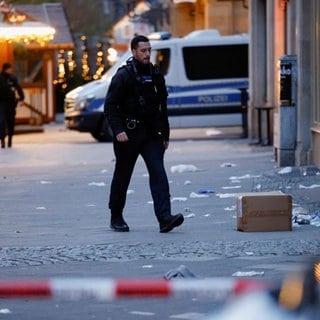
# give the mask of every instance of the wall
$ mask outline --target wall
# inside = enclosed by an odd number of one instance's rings
[[[188,3],[170,4],[170,25],[165,26],[165,30],[170,30],[173,36],[179,37],[184,36],[190,32],[199,29],[218,29],[220,33],[224,35],[240,33],[248,33],[248,16],[249,12],[243,1],[234,1],[204,0],[197,0],[196,3]]]
[[[241,33],[248,33],[248,9],[244,7],[242,1],[228,1],[208,0],[205,5],[206,17],[205,28],[208,29],[214,28],[219,30],[222,35],[234,34]]]
[[[170,9],[170,30],[171,34],[175,37],[182,37],[194,30],[195,30],[196,12],[194,3],[182,3],[180,4],[172,5]]]
[[[263,142],[267,137],[268,129],[274,130],[274,137],[275,157],[279,166],[300,166],[312,164],[320,164],[320,96],[319,92],[320,76],[319,68],[320,60],[319,32],[320,10],[320,5],[317,0],[311,0],[307,2],[302,0],[251,0],[249,5],[250,9],[250,35],[251,39],[250,54],[250,90],[249,113],[249,137],[254,141]],[[280,88],[280,72],[279,63],[280,57],[287,55],[297,57],[296,80],[295,103],[287,108],[280,106],[279,92]],[[266,115],[269,111],[272,121],[270,129],[266,125]],[[263,110],[265,114],[260,121],[257,117],[258,110]],[[268,111],[264,110],[269,107],[273,109]]]
[[[2,64],[5,62],[9,62],[13,64],[13,48],[12,44],[10,44],[6,42],[0,42],[0,69],[2,68]]]
[[[313,70],[312,75],[312,88],[313,94],[312,107],[312,129],[311,127],[312,135],[312,160],[314,164],[320,166],[320,89],[319,91],[320,83],[320,25],[320,2],[316,0],[312,1],[312,6],[311,10],[314,14],[312,16],[312,28],[311,32],[312,36],[313,50],[314,53],[312,59],[312,63],[311,70]]]

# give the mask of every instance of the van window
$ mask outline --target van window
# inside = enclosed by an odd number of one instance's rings
[[[160,71],[163,75],[166,75],[168,72],[170,64],[170,49],[168,48],[161,48],[163,49],[159,49],[153,50],[151,60],[152,58],[153,63],[157,65]]]
[[[186,73],[188,79],[191,80],[220,79],[243,78],[248,78],[248,45],[244,44],[238,45],[227,45],[203,46],[183,47],[183,55]]]

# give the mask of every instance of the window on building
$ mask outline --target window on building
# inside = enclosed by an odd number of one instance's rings
[[[193,80],[218,79],[248,78],[248,46],[244,44],[238,45],[227,45],[207,46],[187,47],[183,48],[183,54],[186,72],[188,79]]]

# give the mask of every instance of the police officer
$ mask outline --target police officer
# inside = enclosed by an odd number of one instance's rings
[[[12,137],[14,133],[15,119],[17,103],[24,100],[24,93],[21,87],[18,82],[17,78],[13,74],[13,69],[11,63],[5,62],[2,67],[2,71],[0,74],[0,132],[1,148],[5,148],[5,138],[8,134],[8,147],[10,148],[12,145]]]
[[[118,69],[117,73],[113,77],[106,96],[104,108],[105,114],[113,132],[113,144],[116,161],[111,187],[109,201],[109,208],[111,212],[110,228],[116,231],[125,232],[130,230],[123,217],[123,211],[125,204],[127,191],[137,158],[141,155],[146,165],[149,175],[149,183],[154,205],[155,214],[159,223],[161,233],[165,233],[182,224],[184,220],[183,214],[171,215],[169,185],[164,166],[164,153],[169,144],[169,127],[167,111],[167,92],[164,77],[150,61],[151,47],[148,37],[137,35],[131,41],[132,56],[127,62],[125,66]]]

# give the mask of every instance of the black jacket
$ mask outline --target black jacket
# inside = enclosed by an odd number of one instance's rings
[[[146,66],[138,63],[134,58],[130,58],[125,66],[120,67],[112,79],[106,97],[104,107],[104,112],[115,137],[119,132],[127,131],[126,124],[126,118],[135,119],[143,122],[148,127],[158,132],[160,132],[164,140],[169,141],[169,125],[167,111],[167,91],[164,78],[155,66],[151,64]],[[149,81],[143,81],[147,76]]]
[[[18,100],[23,101],[24,99],[24,93],[21,87],[18,82],[17,78],[13,75],[5,72],[1,72],[0,75],[0,98],[1,102],[2,102],[10,107],[16,107]],[[16,94],[17,92],[18,97],[17,99]]]

